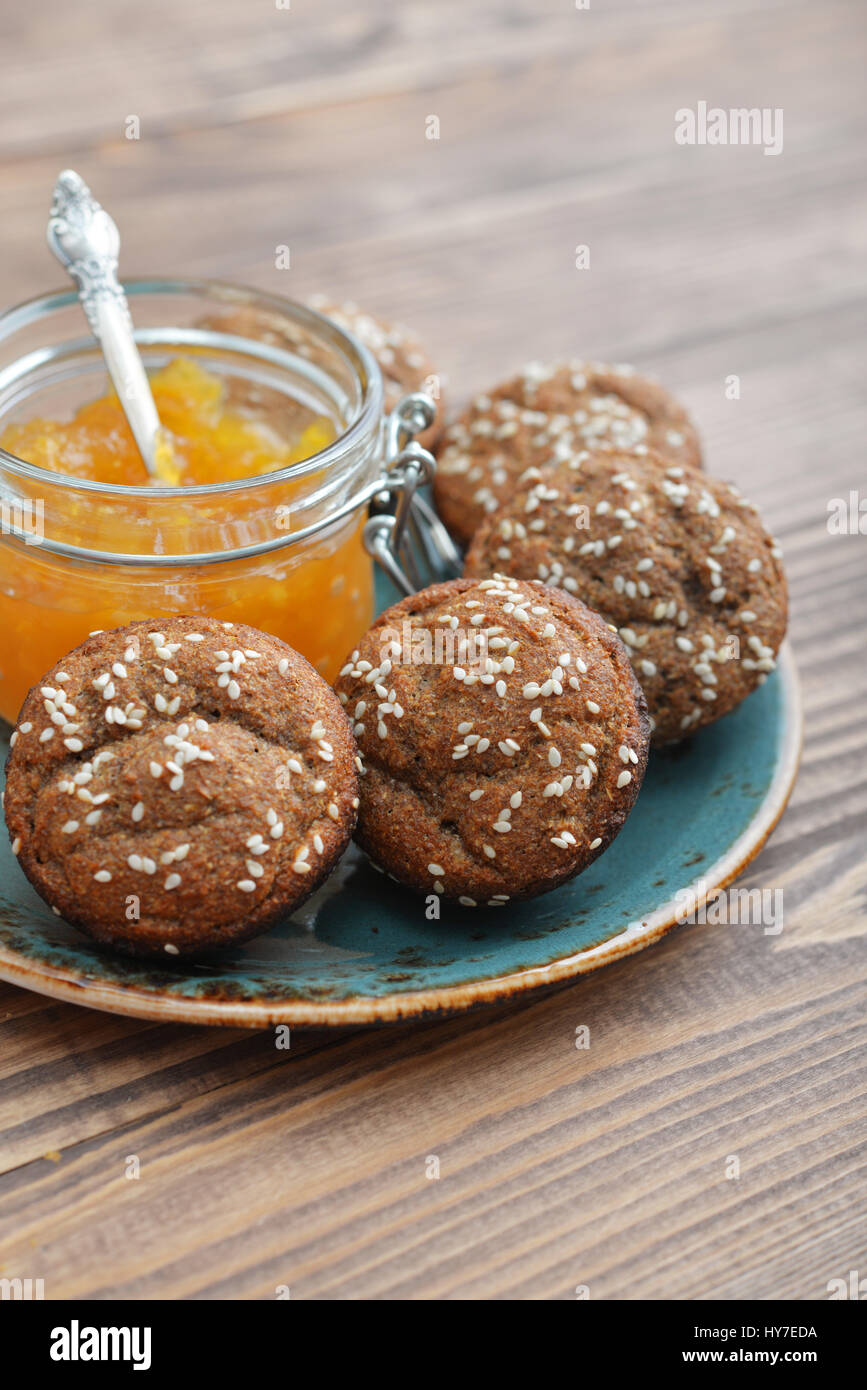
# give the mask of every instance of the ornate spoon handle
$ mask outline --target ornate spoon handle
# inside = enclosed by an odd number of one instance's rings
[[[117,277],[120,240],[116,223],[95,199],[81,177],[71,169],[61,172],[54,190],[47,236],[49,247],[74,280],[92,332],[99,343],[113,383],[147,469],[154,478],[159,475],[156,458],[161,426],[148,380],[133,334],[133,325],[127,301]]]

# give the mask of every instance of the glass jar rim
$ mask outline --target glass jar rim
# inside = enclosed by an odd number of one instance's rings
[[[333,442],[310,457],[270,472],[219,483],[166,486],[107,484],[91,479],[82,479],[33,465],[0,447],[0,469],[29,480],[101,497],[178,499],[191,496],[220,497],[237,492],[269,486],[331,467],[376,430],[383,413],[384,389],[380,367],[370,350],[346,329],[306,304],[248,286],[221,280],[142,277],[122,281],[127,297],[150,293],[210,295],[237,303],[239,299],[319,330],[342,346],[349,362],[356,356],[364,370],[362,404],[355,418]],[[24,301],[0,312],[0,340],[58,310],[78,303],[75,289],[50,292]],[[238,339],[257,346],[250,356],[290,369],[296,359],[293,353],[255,339]]]

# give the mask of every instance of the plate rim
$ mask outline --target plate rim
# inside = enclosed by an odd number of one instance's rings
[[[262,1029],[280,1024],[307,1028],[352,1026],[449,1016],[584,975],[655,944],[677,923],[676,898],[670,898],[641,921],[636,921],[605,941],[548,963],[484,979],[379,997],[354,995],[342,1000],[288,1000],[280,1006],[259,1001],[211,1001],[166,994],[138,986],[120,986],[92,980],[75,971],[45,964],[38,966],[0,944],[0,979],[44,996],[114,1014],[156,1022]],[[785,811],[798,773],[803,741],[803,708],[797,668],[788,638],[781,646],[777,667],[782,685],[784,720],[781,751],[771,784],[751,820],[732,845],[696,879],[677,892],[693,892],[699,907],[710,895],[732,882],[759,853]]]

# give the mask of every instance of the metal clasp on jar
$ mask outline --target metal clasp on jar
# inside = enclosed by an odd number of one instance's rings
[[[432,481],[436,468],[432,454],[414,442],[414,438],[433,423],[436,411],[435,403],[425,394],[418,392],[403,397],[387,419],[385,427],[385,472],[382,489],[372,499],[371,515],[364,528],[363,537],[365,547],[398,588],[409,595],[437,580],[454,577],[462,571],[461,557],[447,530],[420,489]]]

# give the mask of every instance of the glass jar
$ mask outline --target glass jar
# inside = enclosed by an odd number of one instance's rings
[[[371,549],[387,546],[380,534],[364,536],[369,502],[383,491],[388,439],[405,440],[413,431],[385,428],[381,372],[368,350],[334,323],[303,305],[248,289],[214,282],[143,280],[126,283],[140,352],[149,371],[183,355],[222,380],[232,404],[279,431],[323,415],[333,424],[334,442],[311,457],[269,473],[233,481],[186,486],[113,486],[45,470],[0,449],[0,626],[5,634],[0,666],[0,715],[13,721],[29,687],[91,631],[174,613],[202,613],[263,628],[298,649],[330,680],[374,614]],[[0,429],[38,417],[62,421],[109,389],[102,357],[73,291],[34,299],[0,315]]]

